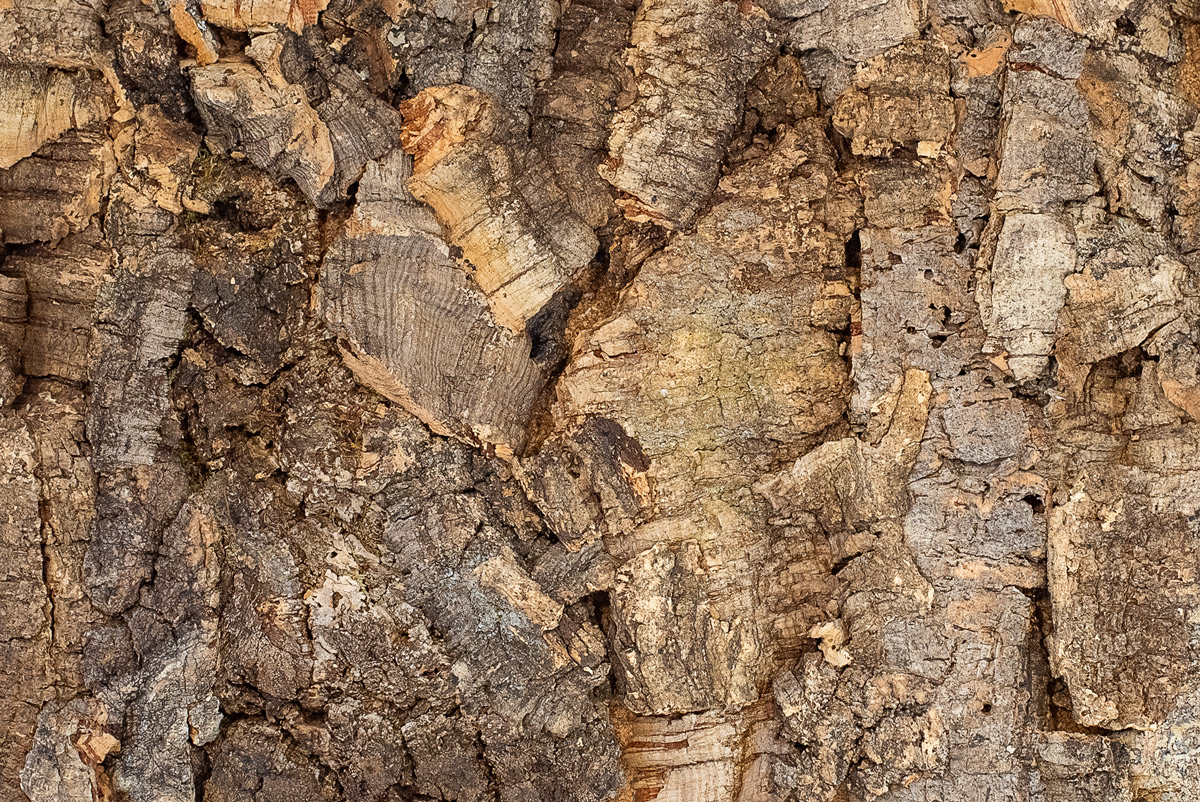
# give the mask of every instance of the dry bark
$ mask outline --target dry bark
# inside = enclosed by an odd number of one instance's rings
[[[409,3],[338,0],[0,0],[0,577],[0,802],[374,802],[564,800],[642,802],[1189,802],[1200,794],[1200,10],[1181,0],[883,0],[515,0]]]

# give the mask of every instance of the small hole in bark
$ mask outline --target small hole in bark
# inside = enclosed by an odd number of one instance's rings
[[[1035,514],[1042,514],[1045,510],[1045,506],[1043,500],[1038,496],[1033,494],[1024,495],[1023,501],[1029,505]]]
[[[238,198],[216,200],[212,205],[213,214],[231,225],[234,230],[240,232],[252,232],[260,229],[253,214],[247,210],[238,202]]]
[[[925,269],[924,272],[924,278],[929,281],[934,281],[934,272],[930,269]]]
[[[982,714],[989,714],[992,710],[992,703],[984,703],[982,706]]]
[[[856,269],[861,268],[862,261],[861,254],[861,245],[859,232],[856,230],[845,244],[845,261],[847,268],[852,268]]]
[[[960,254],[964,252],[967,246],[967,239],[964,233],[959,233],[954,244],[954,251],[956,254]]]
[[[208,26],[217,33],[219,55],[226,56],[241,54],[250,43],[250,36],[247,32],[211,25]]]
[[[933,335],[930,337],[933,349],[938,349],[944,345],[948,338],[948,335],[940,335]]]
[[[587,599],[591,602],[593,611],[593,623],[603,632],[607,632],[610,624],[609,616],[611,605],[611,599],[609,593],[605,591],[596,591],[588,595]]]

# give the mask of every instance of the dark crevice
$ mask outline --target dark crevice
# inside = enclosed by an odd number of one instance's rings
[[[847,271],[857,274],[861,274],[862,260],[862,250],[859,230],[855,230],[845,244],[845,260]]]

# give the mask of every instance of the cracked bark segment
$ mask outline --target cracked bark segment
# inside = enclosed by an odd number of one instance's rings
[[[1195,514],[1200,507],[1194,471],[1184,470],[1168,475],[1113,464],[1086,469],[1064,490],[1068,498],[1056,505],[1050,516],[1048,582],[1054,610],[1054,633],[1049,642],[1052,668],[1067,681],[1075,719],[1087,726],[1146,729],[1162,721],[1175,707],[1180,693],[1195,686],[1196,639],[1193,630],[1200,594],[1196,578]],[[1138,451],[1147,457],[1172,441],[1154,437],[1151,442],[1140,442]]]
[[[366,162],[388,152],[398,141],[400,118],[396,111],[367,92],[357,77],[339,65],[332,64],[327,53],[309,47],[305,40],[280,33],[257,35],[245,51],[254,63],[239,61],[221,62],[188,70],[193,96],[207,127],[207,140],[223,151],[243,151],[252,163],[277,175],[291,178],[315,205],[326,206],[344,195],[348,186],[358,179]]]
[[[779,751],[776,739],[778,724],[772,720],[765,704],[740,713],[726,714],[718,712],[690,714],[672,718],[630,715],[619,710],[616,719],[623,745],[624,759],[629,775],[626,791],[634,799],[652,799],[673,802],[710,802],[723,799],[759,800],[772,798],[773,787],[767,766],[771,757]]]
[[[0,792],[8,798],[21,799],[20,772],[25,754],[31,747],[40,707],[49,693],[50,603],[47,589],[43,581],[40,518],[38,512],[39,490],[33,471],[36,460],[35,444],[24,421],[11,409],[0,410],[0,539],[7,557],[0,571],[0,605],[4,612],[0,626],[0,676],[5,680],[0,695]]]
[[[189,73],[193,95],[214,141],[230,149],[243,150],[255,165],[292,179],[307,196],[314,200],[321,197],[333,183],[336,166],[333,144],[327,127],[307,100],[302,89],[283,82],[272,82],[255,64],[232,62],[192,69]]]
[[[921,657],[936,643],[932,633],[916,634],[921,626],[910,623],[930,614],[934,589],[919,571],[902,537],[902,523],[909,506],[907,479],[920,451],[932,397],[928,374],[910,368],[881,403],[866,440],[851,437],[824,443],[798,460],[790,470],[763,479],[755,488],[780,514],[811,526],[830,543],[834,559],[846,565],[836,576],[842,585],[840,617],[810,630],[809,636],[822,639],[822,654],[805,654],[797,673],[782,671],[773,683],[785,735],[809,746],[803,753],[786,756],[774,767],[775,781],[801,800],[830,800],[845,783],[864,800],[882,795],[890,785],[910,785],[917,776],[945,766],[947,741],[941,710],[932,705],[935,679]]]
[[[305,202],[292,185],[280,185],[261,170],[207,154],[197,163],[196,180],[186,204],[218,212],[209,216],[185,215],[180,236],[196,259],[190,298],[194,321],[212,336],[223,360],[236,367],[237,381],[245,385],[267,382],[282,369],[290,351],[297,343],[298,320],[295,308],[310,298],[309,288],[303,285],[313,274],[319,259],[317,224],[319,213]],[[196,351],[198,364],[206,360]]]
[[[169,14],[162,13],[157,5],[148,5],[140,0],[114,0],[109,7],[105,29],[115,46],[117,64],[123,77],[122,88],[130,102],[139,108],[154,104],[158,104],[171,119],[181,119],[192,109],[185,76],[181,69],[175,29]],[[203,47],[214,48],[209,39],[212,35],[211,30],[200,43]]]
[[[393,88],[405,79],[410,95],[438,85],[465,84],[483,92],[505,107],[526,127],[535,106],[542,102],[539,89],[554,73],[553,59],[557,40],[567,41],[572,23],[569,19],[582,20],[578,5],[563,6],[552,0],[521,0],[485,7],[473,2],[442,3],[423,1],[385,8],[378,44],[369,46],[384,53],[379,72],[387,74]],[[352,30],[380,25],[380,12],[350,3],[334,2],[324,19],[344,17]]]
[[[1158,358],[1157,378],[1165,398],[1195,421],[1200,421],[1200,339],[1197,332],[1183,320],[1178,319],[1166,325],[1147,340],[1144,347],[1148,353]]]
[[[1195,158],[1200,151],[1200,124],[1183,131],[1179,151],[1185,159],[1185,167],[1179,175],[1178,194],[1176,202],[1177,213],[1170,223],[1170,229],[1175,240],[1179,242],[1181,251],[1190,253],[1200,249],[1200,216],[1194,210],[1200,207],[1200,159]]]
[[[164,370],[183,337],[190,284],[190,274],[195,265],[190,254],[165,242],[127,253],[125,263],[117,265],[113,278],[98,298],[96,353],[90,372],[96,394],[89,429],[97,470],[108,471],[153,463],[161,437],[158,429],[169,408]],[[152,292],[142,288],[144,284],[156,287]]]
[[[1135,794],[1156,794],[1165,802],[1183,802],[1194,793],[1197,759],[1192,747],[1200,741],[1200,722],[1196,714],[1200,694],[1193,690],[1182,695],[1175,710],[1157,730],[1143,733],[1129,748],[1133,765],[1130,771]]]
[[[285,26],[297,32],[317,23],[319,15],[328,5],[328,0],[254,0],[244,3],[233,0],[200,0],[199,7],[205,23],[232,30],[269,31],[278,26]],[[172,3],[172,17],[176,16],[175,8],[183,5]]]
[[[1046,526],[1044,512],[1051,485],[1047,477],[1030,469],[1046,433],[1035,408],[995,380],[999,372],[974,371],[938,382],[939,403],[931,413],[923,454],[911,485],[912,503],[905,520],[906,538],[922,571],[940,582],[939,588],[959,596],[984,595],[1006,587],[1035,588],[1042,584]],[[993,480],[986,484],[980,478],[986,474]]]
[[[1140,230],[1117,221],[1108,232],[1102,225],[1097,252],[1083,263],[1082,271],[1065,278],[1067,295],[1058,326],[1059,332],[1054,353],[1059,365],[1058,384],[1074,400],[1083,392],[1088,366],[1143,344],[1152,334],[1184,313],[1186,266],[1179,261],[1158,251],[1165,250],[1163,243],[1143,234]]]
[[[0,741],[5,751],[0,763],[0,794],[12,799],[90,799],[95,767],[112,747],[112,740],[103,733],[102,720],[79,732],[71,727],[80,708],[66,701],[83,686],[80,662],[85,631],[96,621],[82,591],[81,556],[86,543],[92,476],[80,451],[87,447],[82,430],[83,395],[70,386],[32,380],[17,405],[0,413],[0,539],[9,558],[0,575],[0,606],[5,610],[0,635],[0,675],[8,681],[0,697]],[[78,736],[74,741],[52,745],[60,728]],[[69,774],[52,769],[59,756],[71,762]],[[26,751],[37,755],[26,762]]]
[[[192,183],[191,169],[200,152],[200,141],[189,124],[173,119],[160,106],[152,105],[139,109],[133,134],[133,153],[126,155],[144,193],[159,208],[177,214],[184,212],[183,195],[190,190]]]
[[[384,160],[369,165],[361,183],[355,213],[326,254],[322,276],[323,306],[327,318],[346,343],[344,357],[360,380],[403,405],[439,433],[489,444],[508,456],[520,451],[524,443],[526,423],[547,375],[530,357],[530,337],[497,326],[485,299],[443,241],[439,224],[428,208],[416,202],[404,187],[411,171],[409,157],[397,150]]]
[[[100,68],[107,64],[109,56],[105,51],[102,17],[103,5],[97,2],[75,2],[71,0],[32,0],[26,3],[6,3],[0,10],[0,41],[6,44],[0,56],[0,63],[24,67],[35,65],[54,65],[67,69]]]
[[[18,276],[0,275],[0,409],[10,405],[20,393],[24,383],[21,364],[21,352],[24,339],[27,318],[28,294],[23,277]]]
[[[1027,70],[1035,69],[1056,78],[1070,80],[1078,78],[1083,68],[1084,60],[1088,53],[1088,40],[1070,30],[1057,21],[1049,18],[1033,18],[1021,21],[1008,35],[1012,46],[1004,51],[1009,69]]]
[[[990,389],[973,373],[930,381],[922,371],[912,369],[879,401],[862,437],[826,443],[801,459],[792,470],[758,486],[781,512],[829,539],[837,562],[838,604],[831,621],[810,631],[824,654],[805,655],[799,668],[776,679],[775,692],[787,736],[810,747],[779,762],[776,780],[798,800],[831,800],[848,791],[856,797],[913,800],[939,797],[974,800],[1026,794],[1030,781],[1024,758],[1030,694],[1015,688],[1028,673],[1032,604],[1017,588],[1040,584],[1039,548],[1044,546],[1023,495],[1046,491],[1044,480],[1019,470],[1031,456],[1025,410],[1002,388]],[[984,416],[1004,433],[1002,446],[974,431]],[[970,474],[992,476],[998,487],[988,489]],[[979,459],[986,468],[963,465]]]
[[[833,111],[833,124],[840,133],[851,140],[851,149],[856,155],[886,156],[901,148],[914,149],[918,156],[931,157],[941,153],[955,129],[955,104],[949,94],[950,64],[948,52],[942,44],[923,40],[903,43],[861,64],[855,74],[854,85],[840,95]]]
[[[971,56],[978,52],[986,53],[989,48],[969,52],[964,56],[960,56],[957,64],[952,64],[952,91],[960,98],[958,124],[951,146],[965,173],[964,178],[969,182],[971,176],[984,181],[995,174],[996,166],[995,144],[998,136],[1001,98],[1000,78],[1002,74],[1003,58],[1012,36],[1005,32],[993,46],[1000,52],[990,57],[986,73],[974,76],[971,66]]]
[[[840,790],[847,789],[859,799],[872,800],[892,791],[900,795],[917,777],[945,765],[947,755],[945,727],[936,708],[928,705],[928,689],[897,683],[889,688],[884,682],[869,690],[854,688],[854,682],[870,682],[854,668],[839,680],[837,672],[814,654],[805,655],[801,678],[786,670],[776,681],[775,696],[783,721],[783,733],[808,747],[798,760],[782,760],[773,771],[776,786],[790,793],[788,798],[808,802],[837,799]]]
[[[1096,169],[1110,210],[1115,214],[1145,221],[1158,231],[1170,227],[1168,208],[1185,209],[1188,204],[1170,200],[1183,176],[1179,155],[1184,145],[1182,133],[1189,125],[1193,112],[1188,103],[1153,78],[1145,65],[1133,55],[1104,50],[1087,52],[1077,84],[1088,106],[1090,122],[1096,146]]]
[[[279,540],[276,519],[292,512],[269,493],[257,493],[243,505],[231,504],[222,543],[225,559],[222,570],[226,572],[228,595],[223,600],[217,680],[222,687],[249,686],[280,700],[298,700],[320,678],[314,666],[324,642],[310,642],[307,626],[321,624],[319,611],[332,600],[326,597],[332,592],[356,592],[357,588],[323,582],[317,587],[306,587],[303,571],[307,568],[286,539]],[[214,486],[227,496],[235,492],[225,474]],[[303,535],[316,536],[311,527],[302,522],[297,531]],[[263,509],[256,516],[251,509],[260,505]]]
[[[856,425],[867,425],[873,408],[907,367],[916,367],[927,371],[935,378],[949,378],[957,375],[974,360],[984,338],[970,286],[971,270],[954,254],[952,233],[942,227],[930,226],[901,232],[870,228],[859,231],[861,251],[861,334],[852,337],[851,354],[855,392],[851,402],[852,420]],[[868,211],[872,208],[869,191],[865,200]]]
[[[581,337],[559,385],[555,416],[560,429],[569,430],[594,415],[615,422],[645,457],[645,476],[617,477],[615,471],[589,471],[598,498],[621,498],[630,480],[647,483],[652,499],[628,526],[620,513],[602,535],[618,566],[612,608],[626,706],[634,713],[653,714],[745,707],[757,699],[773,663],[776,643],[769,631],[784,614],[812,615],[803,602],[812,589],[800,572],[782,583],[760,582],[760,571],[779,570],[805,544],[777,543],[765,526],[765,509],[744,494],[760,472],[810,447],[843,416],[846,375],[835,337],[822,327],[844,325],[850,304],[841,265],[856,203],[832,173],[832,152],[818,119],[807,119],[783,131],[771,154],[745,162],[722,181],[720,202],[698,221],[696,234],[676,237],[666,250],[649,258],[614,310],[591,334]],[[541,481],[547,505],[580,510],[555,519],[573,539],[572,524],[591,517],[586,495],[561,494],[555,482]],[[710,665],[716,680],[692,666]],[[557,464],[552,456],[541,465],[549,471]]]
[[[221,704],[261,710],[259,691],[238,687],[245,682],[291,696],[306,708],[328,711],[320,720],[300,715],[283,723],[300,747],[331,769],[348,798],[380,801],[398,792],[470,799],[605,799],[619,782],[616,748],[605,714],[608,669],[603,642],[588,601],[548,604],[530,570],[533,557],[551,544],[502,463],[450,439],[435,437],[414,418],[356,386],[331,350],[311,352],[267,390],[254,428],[266,437],[234,449],[222,478],[232,525],[224,540],[247,591],[222,620],[236,627],[222,634],[225,643],[248,643],[253,658],[236,658]],[[311,650],[311,682],[299,671],[295,687],[287,687],[294,663],[261,646],[264,640],[293,644],[276,634],[279,628],[307,633],[297,644]],[[197,364],[192,381],[206,419],[219,420],[227,390],[205,386],[205,366]],[[249,480],[274,464],[284,474],[274,481]],[[376,197],[374,182],[367,181],[365,197]],[[304,611],[297,622],[288,620],[298,604]]]
[[[786,124],[792,123],[801,118],[816,115],[819,111],[817,95],[810,86],[801,61],[794,56],[782,53],[765,65],[747,86],[746,92],[747,118],[753,115],[755,124],[765,130],[775,130]]]
[[[173,417],[170,405],[168,367],[175,359],[184,335],[195,261],[175,229],[175,216],[157,205],[136,185],[122,181],[113,193],[106,218],[106,231],[114,263],[111,276],[97,295],[89,375],[92,402],[87,415],[87,434],[92,447],[92,467],[101,476],[86,557],[85,586],[95,607],[112,616],[135,605],[144,583],[152,576],[158,545],[165,527],[173,520],[188,491],[178,484],[186,474],[174,456],[175,434],[167,424]]]
[[[989,339],[984,351],[1000,352],[1015,377],[1021,381],[1033,379],[1045,372],[1053,346],[1059,315],[1066,297],[1065,278],[1075,272],[1077,255],[1072,227],[1059,216],[1047,214],[1008,214],[1003,219],[991,254],[990,269],[978,284],[976,297]]]
[[[74,72],[48,68],[0,66],[0,137],[0,169],[7,169],[36,152],[46,143],[55,141],[69,131],[107,120],[114,108],[107,84],[86,71]]]
[[[472,6],[467,3],[457,3],[439,8],[432,2],[420,2],[397,8],[398,13],[384,19],[378,37],[382,51],[379,70],[391,86],[402,77],[407,78],[414,93],[431,87],[462,82],[464,77],[465,55],[475,19]],[[362,13],[362,6],[344,2],[334,2],[324,17],[326,23],[345,19],[348,24]]]
[[[136,802],[194,799],[196,790],[192,769],[193,747],[206,744],[215,738],[221,718],[213,692],[217,668],[218,583],[223,569],[216,550],[222,537],[213,511],[200,499],[185,502],[168,523],[154,552],[154,570],[138,605],[128,610],[124,618],[138,662],[127,672],[106,677],[92,689],[114,718],[124,719],[120,752],[114,761],[112,777],[114,788]]]
[[[905,0],[819,0],[815,2],[796,3],[794,8],[789,8],[787,16],[800,18],[792,25],[789,35],[789,44],[797,51],[822,49],[830,51],[836,58],[852,63],[862,62],[881,53],[907,39],[916,38],[925,22],[926,10],[923,4]]]
[[[31,377],[54,377],[80,382],[88,378],[91,345],[94,335],[91,316],[99,288],[109,273],[111,256],[96,225],[87,229],[60,242],[56,248],[39,246],[10,257],[5,264],[6,270],[22,279],[28,291],[27,322],[21,340],[16,343],[24,374]]]
[[[590,227],[572,209],[547,163],[536,150],[518,136],[507,113],[488,96],[463,85],[429,88],[400,106],[406,120],[401,134],[404,148],[413,155],[413,169],[407,185],[415,197],[429,204],[448,231],[450,242],[460,248],[498,323],[520,334],[544,306],[591,261],[599,245]]]
[[[556,630],[562,618],[564,606],[545,594],[539,585],[509,555],[499,555],[485,561],[474,569],[473,574],[478,580],[481,586],[499,594],[516,610],[532,623],[544,631]]]
[[[5,242],[25,244],[41,241],[57,242],[69,234],[82,230],[99,211],[116,167],[111,141],[98,126],[70,131],[53,141],[43,144],[36,153],[19,161],[7,170],[0,171],[0,231]]]
[[[215,754],[211,773],[204,787],[204,798],[224,802],[262,802],[300,798],[321,802],[333,802],[340,797],[335,780],[320,770],[320,764],[278,726],[257,718],[235,722]]]
[[[554,63],[554,73],[538,96],[533,126],[533,140],[552,163],[557,181],[566,193],[577,214],[593,228],[603,227],[615,210],[611,188],[599,175],[598,168],[606,154],[608,132],[617,103],[631,78],[621,59],[631,28],[633,13],[617,0],[591,0],[569,5],[561,17]]]
[[[1048,799],[1061,800],[1065,802],[1098,802],[1105,799],[1114,802],[1129,802],[1133,799],[1134,789],[1130,776],[1131,756],[1126,745],[1107,737],[1085,736],[1073,733],[1051,732],[1040,736],[1036,744],[1035,756],[1038,779]]]
[[[146,468],[97,478],[95,513],[91,524],[85,562],[84,586],[93,605],[105,614],[116,615],[136,604],[143,584],[152,576],[156,551],[164,530],[176,514],[185,494],[169,485],[185,476],[176,466],[168,466],[157,477]]]
[[[626,59],[635,77],[637,99],[615,114],[608,142],[609,160],[600,167],[600,174],[627,197],[617,201],[631,220],[650,220],[670,228],[688,229],[718,183],[720,165],[739,118],[746,84],[775,52],[776,36],[767,14],[757,6],[712,0],[690,0],[686,4],[654,0],[642,4],[634,21]]]
[[[85,426],[88,396],[76,386],[53,379],[29,379],[19,410],[34,440],[37,462],[33,471],[39,486],[39,515],[42,525],[44,580],[53,601],[50,618],[52,628],[51,653],[54,680],[59,700],[63,700],[85,686],[86,633],[101,620],[87,596],[84,578],[84,559],[88,544],[90,523],[95,509],[95,480],[86,446]]]
[[[805,655],[802,671],[781,673],[774,691],[782,716],[785,736],[809,747],[777,764],[775,780],[797,800],[834,800],[847,791],[860,799],[920,800],[943,795],[947,798],[985,800],[1003,794],[1022,799],[1030,785],[1025,759],[1023,722],[1029,713],[1028,694],[1014,687],[1029,670],[1025,645],[1030,634],[1029,601],[1013,588],[943,601],[912,567],[911,557],[883,543],[848,565],[845,620],[851,633],[847,648],[851,662],[840,670],[818,654]],[[945,615],[957,622],[953,633],[921,623]]]
[[[220,44],[214,31],[203,18],[200,3],[196,0],[167,0],[163,4],[176,36],[186,42],[195,56],[196,62],[201,66],[207,66],[218,61]]]
[[[649,462],[639,443],[616,422],[602,417],[590,416],[577,426],[557,433],[540,445],[538,451],[518,463],[518,475],[531,501],[540,506],[556,536],[573,552],[605,538],[619,537],[644,522],[653,509],[653,493],[647,473]],[[572,501],[565,504],[560,501],[568,498]]]
[[[536,91],[551,76],[553,69],[552,61],[562,6],[553,0],[521,0],[493,6],[487,10],[482,26],[472,20],[473,29],[464,57],[462,82],[498,99],[517,113],[518,118],[524,120],[533,105]]]
[[[533,591],[535,585],[495,511],[502,510],[500,499],[440,494],[430,480],[455,484],[464,480],[438,467],[439,478],[421,476],[435,465],[433,447],[447,456],[445,446],[435,446],[427,435],[413,434],[411,443],[430,442],[419,458],[424,467],[408,470],[403,483],[413,492],[392,495],[383,532],[387,557],[381,569],[406,575],[406,597],[426,618],[454,663],[450,667],[465,724],[476,729],[491,772],[490,782],[502,800],[559,798],[566,788],[581,799],[594,801],[611,796],[620,780],[615,740],[598,696],[609,670],[601,635],[578,604],[565,606],[553,629],[545,629],[554,620],[542,612],[559,609],[556,604],[527,606],[528,600],[541,598],[537,592],[511,599],[517,586]],[[487,576],[497,564],[507,566],[504,572],[520,578],[516,586],[506,582],[490,588]],[[436,771],[441,759],[430,754],[436,744],[429,743],[415,753],[437,761],[422,770]],[[558,767],[554,773],[535,770],[544,760]],[[405,733],[421,740],[419,719]]]
[[[927,226],[945,225],[949,223],[956,182],[954,174],[945,162],[922,159],[914,161],[898,159],[884,162],[873,160],[863,166],[857,178],[863,196],[864,215],[871,225],[883,229],[919,230]]]
[[[876,405],[876,415],[867,431],[867,442],[851,436],[823,443],[797,460],[789,470],[763,478],[755,486],[755,491],[767,499],[775,510],[785,514],[810,513],[833,545],[838,561],[859,552],[862,534],[881,521],[897,521],[905,514],[907,506],[907,477],[915,463],[928,417],[931,389],[928,373],[912,367],[895,381],[887,394]]]
[[[84,802],[98,798],[106,791],[98,767],[119,743],[106,729],[107,713],[102,705],[91,699],[77,698],[64,703],[53,702],[44,706],[39,717],[36,735],[21,773],[22,790],[31,802]]]
[[[1009,69],[1005,78],[999,151],[999,172],[995,180],[994,208],[1003,212],[1035,212],[1052,211],[1063,203],[1087,199],[1097,192],[1093,165],[1096,153],[1089,126],[1088,109],[1071,74],[1062,79],[1044,71],[1036,61],[1024,69]]]
[[[687,711],[704,711],[723,703],[737,708],[755,701],[767,645],[754,622],[731,617],[716,600],[718,577],[711,576],[704,563],[713,559],[711,545],[705,554],[699,541],[686,540],[678,544],[658,543],[620,566],[611,595],[616,623],[613,639],[614,657],[622,670],[618,677],[625,704],[637,712],[666,714]]]
[[[1113,38],[1114,24],[1132,4],[1130,0],[1004,0],[1003,4],[1006,11],[1019,12],[1034,16],[1051,18],[1066,28],[1097,41],[1103,41]]]

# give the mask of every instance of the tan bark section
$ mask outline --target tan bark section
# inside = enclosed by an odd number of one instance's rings
[[[406,121],[401,136],[405,149],[413,155],[413,173],[407,184],[417,198],[430,204],[448,230],[450,241],[461,248],[499,323],[519,333],[547,302],[591,260],[599,243],[589,227],[571,209],[549,166],[537,152],[506,130],[513,124],[487,95],[462,85],[427,90],[401,107]]]
[[[54,141],[70,130],[106,120],[112,110],[102,84],[98,85],[85,74],[49,69],[0,67],[0,153],[0,169],[9,168],[35,152],[45,143]]]
[[[200,8],[205,20],[212,25],[239,30],[254,30],[269,29],[276,25],[285,25],[298,33],[306,26],[315,25],[320,13],[328,4],[328,0],[276,0],[241,2],[234,0],[206,0],[200,3]]]

